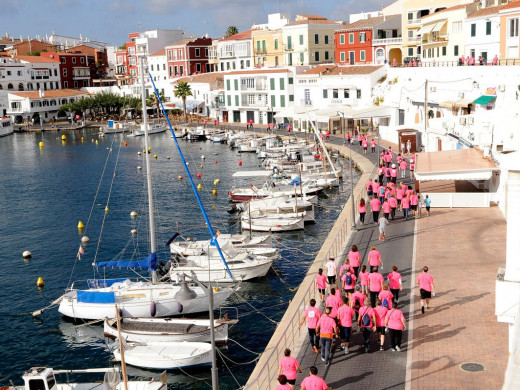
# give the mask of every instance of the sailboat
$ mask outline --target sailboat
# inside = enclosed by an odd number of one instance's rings
[[[74,284],[57,300],[52,304],[59,304],[58,312],[66,316],[76,319],[99,320],[113,316],[114,305],[118,306],[121,317],[162,317],[193,313],[208,312],[209,298],[202,286],[189,286],[182,274],[179,283],[157,282],[156,265],[157,261],[152,186],[151,178],[150,155],[146,153],[146,164],[150,238],[150,255],[143,259],[126,261],[122,260],[117,260],[98,262],[93,265],[97,268],[116,267],[120,268],[149,270],[151,274],[151,281],[132,281],[128,279],[96,279],[88,280],[88,289],[82,289],[75,288]],[[215,286],[212,290],[215,308],[221,307],[234,291],[232,287],[220,288]],[[149,150],[147,111],[143,108],[143,127],[145,131],[145,150]],[[141,72],[142,92],[142,105],[146,108],[144,81],[144,72]],[[33,313],[40,314],[41,310]],[[141,69],[144,69],[143,63]]]

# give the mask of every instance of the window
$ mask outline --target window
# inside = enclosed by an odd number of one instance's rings
[[[327,89],[323,89],[323,98],[326,99],[327,99],[328,95],[328,93]]]
[[[275,107],[276,105],[276,100],[275,95],[271,95],[271,107]]]
[[[200,48],[195,48],[195,57],[200,57]]]
[[[317,62],[321,61],[320,60],[319,51],[316,51],[314,54],[314,60]]]
[[[303,35],[299,35],[299,41],[300,45],[303,45],[304,43],[304,37]]]
[[[278,39],[275,39],[274,44],[275,51],[276,50],[278,50],[279,44],[279,43]]]
[[[166,64],[163,63],[163,71],[167,70],[166,69]]]
[[[80,63],[83,64],[85,63],[85,58],[84,57],[80,57]]]
[[[174,66],[174,75],[177,76],[179,75],[178,70],[178,66]]]
[[[361,90],[359,89],[356,90],[357,99],[360,99],[362,95]]]
[[[508,22],[509,22],[508,37],[518,37],[519,35],[519,19],[517,18],[513,19],[509,19]]]
[[[276,79],[272,78],[270,80],[270,90],[275,90],[275,80]]]
[[[76,81],[74,81],[74,88],[77,89],[78,87],[78,82]]]
[[[340,43],[341,45],[345,44],[345,34],[340,34]]]
[[[61,61],[62,64],[66,64],[66,58],[65,57],[61,57],[60,61]]]
[[[287,49],[292,49],[292,37],[290,36],[288,36],[287,41],[287,47],[288,45]]]
[[[360,53],[360,61],[365,61],[366,59],[366,57],[365,50],[361,50]]]
[[[169,66],[169,77],[173,77],[173,67],[171,66]]]
[[[280,96],[280,107],[285,107],[285,96],[281,95],[283,96]]]
[[[231,106],[231,96],[228,95],[227,98],[227,105],[230,106]]]
[[[294,95],[289,95],[289,102],[294,102]]]
[[[345,52],[340,52],[340,61],[341,63],[345,62]]]
[[[64,88],[67,89],[68,87],[68,81],[64,81]]]
[[[333,89],[332,92],[332,98],[334,99],[338,99],[339,96],[338,89]]]
[[[476,25],[477,24],[473,23],[471,25],[471,37],[475,37],[476,35]]]
[[[364,32],[360,32],[359,35],[359,42],[361,43],[366,42],[366,33]]]
[[[285,85],[284,80],[285,79],[281,78],[279,79],[280,89],[280,90],[284,90],[285,89]]]
[[[347,99],[349,98],[349,91],[348,89],[344,89],[344,98]]]
[[[75,64],[76,64],[76,57],[72,57],[72,63]]]
[[[299,57],[300,55],[300,63],[303,64],[304,60],[304,53],[300,53]]]
[[[459,47],[460,46],[456,45],[454,47],[454,56],[458,56],[459,54]]]
[[[63,70],[63,77],[67,77],[67,70],[65,67]]]
[[[413,40],[414,37],[414,33],[416,32],[412,30],[408,30],[408,37],[409,41],[412,37]]]
[[[238,91],[238,79],[235,79],[234,82],[234,90],[237,91]]]
[[[326,35],[324,37],[324,42],[325,44],[329,44],[329,37],[330,36]]]
[[[326,51],[325,50],[324,57],[325,60],[329,60],[329,53],[330,52]]]
[[[237,95],[235,95],[235,106],[239,106],[239,96]]]
[[[226,80],[226,90],[230,91],[231,89],[230,84],[230,80],[228,80],[230,79]]]
[[[486,24],[486,35],[491,35],[491,21],[487,21]]]
[[[319,34],[314,34],[314,42],[316,45],[319,44]]]
[[[408,48],[408,56],[413,56],[413,48]]]
[[[196,72],[201,72],[201,65],[202,64],[198,63],[196,65]]]
[[[151,64],[151,71],[154,71],[154,66],[155,65]]]
[[[266,47],[266,40],[262,40],[262,49],[263,53],[266,53],[267,52]]]
[[[207,48],[205,48],[205,57],[207,58],[209,53],[209,49]]]
[[[446,46],[445,46],[443,47],[442,48],[442,56],[446,56],[447,51],[446,50]]]
[[[260,53],[261,47],[261,43],[259,40],[255,43],[257,43],[257,53]]]
[[[487,62],[488,56],[487,57],[487,52],[481,52],[481,56],[483,57],[486,62]]]
[[[350,44],[354,43],[354,33],[349,33],[349,42]]]
[[[294,79],[293,77],[289,77],[288,80],[288,84],[290,85],[294,84]]]
[[[407,15],[407,18],[409,21],[414,19],[413,17],[413,13],[409,12]]]
[[[452,22],[452,32],[461,32],[462,30],[462,21]]]
[[[182,65],[178,68],[181,69],[179,71],[181,76],[184,75],[184,68]]]
[[[54,76],[57,76],[57,69],[54,69]]]

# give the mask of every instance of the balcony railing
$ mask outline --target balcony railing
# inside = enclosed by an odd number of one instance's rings
[[[440,37],[432,38],[428,38],[424,39],[424,37],[421,41],[422,45],[442,44],[447,44],[448,42],[448,36],[438,36]]]
[[[312,106],[312,102],[311,99],[300,99],[300,105],[305,106]]]
[[[421,38],[417,37],[408,37],[408,42],[411,43],[416,43],[421,42]]]
[[[289,45],[288,44],[284,44],[284,50],[287,51],[292,51],[294,50],[294,46],[293,44]]]
[[[250,86],[242,85],[241,87],[241,91],[253,91],[251,92],[258,91],[263,91],[267,90],[267,84],[262,84],[258,83],[254,86]]]
[[[242,102],[241,106],[246,107],[255,107],[259,108],[266,107],[268,106],[267,102],[255,102],[251,103],[246,101],[242,101]]]
[[[402,37],[397,37],[399,38],[393,38],[375,39],[373,41],[373,45],[384,45],[397,44],[401,44],[402,42]]]
[[[409,25],[412,24],[419,24],[421,23],[421,19],[408,19],[408,23]]]
[[[266,48],[262,48],[258,49],[259,48],[255,49],[255,54],[259,55],[260,54],[265,54],[267,53],[267,49]]]

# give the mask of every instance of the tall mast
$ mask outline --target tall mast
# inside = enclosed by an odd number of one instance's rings
[[[144,128],[145,150],[146,171],[147,181],[148,204],[149,218],[150,246],[150,253],[152,254],[156,253],[156,242],[155,233],[154,214],[153,197],[151,175],[150,157],[148,130],[148,122],[146,104],[144,70],[144,54],[140,58],[141,85],[142,91],[142,119],[143,117],[142,125]],[[157,276],[156,271],[151,270],[152,278],[152,283],[157,283]]]

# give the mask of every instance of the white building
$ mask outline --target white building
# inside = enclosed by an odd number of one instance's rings
[[[500,46],[500,18],[498,12],[501,6],[493,6],[495,7],[482,8],[469,14],[465,21],[465,52],[465,56],[473,56],[476,60],[481,56],[491,63],[495,55],[501,59]]]
[[[83,37],[80,33],[80,37],[71,37],[54,34],[54,30],[51,36],[45,36],[45,40],[53,45],[58,46],[61,50],[65,50],[69,48],[87,43],[92,47],[96,48],[99,50],[105,49],[108,45],[103,42],[90,40],[88,37]]]
[[[170,83],[172,81],[168,79],[167,65],[165,49],[163,49],[151,54],[147,57],[148,65],[148,70],[151,75],[154,82],[159,91],[164,93],[167,98],[171,99],[173,96],[173,90]],[[150,77],[146,74],[145,81],[147,84],[148,94],[153,93],[153,87],[149,81]]]
[[[172,88],[175,89],[175,84],[179,82],[187,82],[191,88],[192,94],[187,100],[186,104],[188,112],[197,113],[215,119],[222,120],[220,112],[220,108],[225,106],[224,83],[224,73],[218,72],[212,72],[203,74],[184,77],[175,81]],[[178,98],[173,97],[173,103],[177,107],[182,107],[182,101]]]
[[[254,58],[253,58],[251,30],[248,30],[231,36],[223,38],[217,41],[216,45],[209,47],[209,63],[214,64],[218,59],[218,71],[225,71],[247,69],[252,68],[254,64]]]
[[[256,70],[232,72],[224,74],[224,80],[225,100],[224,107],[220,107],[222,122],[244,122],[252,120],[255,123],[260,124],[273,123],[276,113],[294,104],[294,72],[290,69],[267,69],[265,70]]]
[[[19,56],[14,58],[0,58],[0,90],[14,91],[35,90],[51,90],[60,88],[60,77],[59,62],[53,59],[37,56]]]

